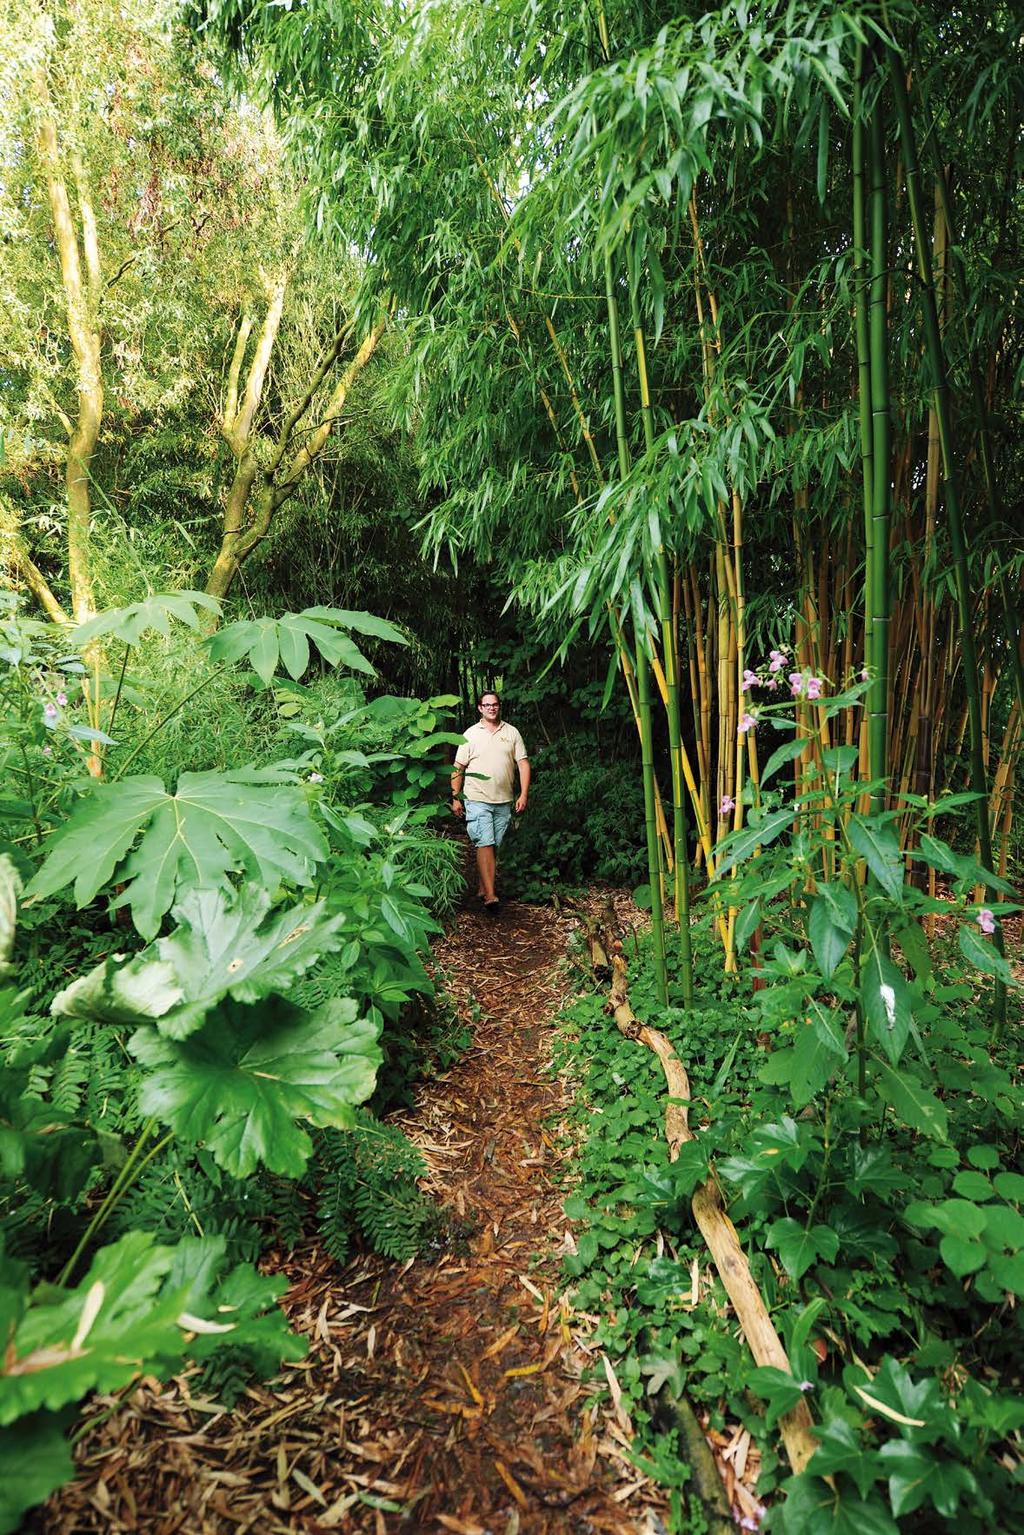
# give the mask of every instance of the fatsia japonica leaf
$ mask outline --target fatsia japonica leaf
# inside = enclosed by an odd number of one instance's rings
[[[95,785],[48,844],[48,857],[27,888],[26,896],[45,897],[73,882],[76,903],[81,909],[112,879],[127,886],[112,905],[131,907],[134,925],[144,938],[153,938],[178,892],[197,887],[226,887],[228,873],[239,873],[272,889],[282,880],[309,885],[316,862],[326,856],[327,844],[313,821],[301,789],[257,771],[182,773],[173,795],[156,776],[142,776]]]
[[[327,916],[324,902],[294,907],[267,918],[272,899],[261,886],[250,883],[234,894],[220,889],[190,890],[171,910],[179,926],[127,962],[114,955],[58,994],[51,1005],[53,1013],[117,1024],[156,1023],[162,1034],[181,1039],[194,1031],[225,995],[241,1002],[254,1002],[275,992],[282,993],[325,954],[338,948],[345,915]]]
[[[289,1177],[301,1176],[311,1151],[311,1140],[298,1121],[322,1127],[349,1128],[353,1122],[352,1108],[372,1094],[381,1057],[374,1025],[357,1017],[356,1003],[346,999],[332,1000],[312,1014],[276,998],[252,1006],[226,1001],[197,1032],[180,1041],[167,1038],[151,1025],[137,1030],[128,1047],[146,1070],[139,1098],[141,1113],[161,1119],[186,1143],[204,1143],[220,1166],[237,1178],[246,1178],[260,1165]]]
[[[154,594],[142,601],[119,608],[108,609],[76,628],[72,636],[74,643],[80,647],[100,638],[114,639],[130,646],[137,645],[145,633],[153,631],[167,637],[171,632],[172,620],[182,623],[195,632],[200,627],[199,608],[213,615],[219,615],[222,606],[216,598],[199,591],[182,591],[169,594]]]
[[[370,614],[326,607],[315,607],[276,618],[268,617],[237,621],[223,627],[206,642],[214,661],[234,661],[245,657],[262,681],[267,685],[281,664],[292,679],[298,681],[308,668],[312,644],[330,666],[343,665],[372,676],[374,669],[345,631],[352,630],[400,644],[408,643],[400,631],[386,621]]]

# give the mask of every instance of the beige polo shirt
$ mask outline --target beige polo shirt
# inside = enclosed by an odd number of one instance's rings
[[[463,793],[466,800],[491,804],[507,803],[515,799],[515,764],[527,759],[528,755],[521,735],[516,728],[504,722],[493,732],[482,721],[464,731],[465,741],[456,751],[455,764],[465,770]]]

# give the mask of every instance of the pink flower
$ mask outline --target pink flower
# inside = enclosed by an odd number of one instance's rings
[[[759,685],[760,680],[755,672],[748,668],[744,670],[743,679],[743,687],[747,690]]]
[[[778,686],[778,681],[777,677],[773,676],[768,678],[765,685],[769,690],[775,691]]]
[[[807,697],[812,700],[820,698],[822,694],[823,684],[823,679],[813,676],[808,679],[807,686]]]
[[[49,723],[55,722],[59,712],[56,704],[49,702],[44,707],[43,711],[45,720]]]
[[[727,794],[722,796],[719,811],[720,819],[727,816],[735,809],[735,801]]]
[[[776,673],[781,670],[785,663],[787,658],[787,653],[783,650],[773,649],[770,653],[769,669],[772,673]]]
[[[52,755],[52,747],[47,745],[42,748],[42,754],[48,756]]]
[[[756,727],[757,721],[756,716],[746,711],[740,721],[737,730],[737,734],[743,734],[749,730]]]
[[[323,775],[314,771],[309,774],[308,782],[313,783],[323,783]]]
[[[56,702],[58,706],[62,708],[67,705],[67,696],[63,691],[59,691],[56,695]]]
[[[993,912],[988,908],[981,908],[978,913],[975,919],[983,933],[990,935],[995,932],[995,920]]]
[[[861,680],[866,682],[870,680],[871,675],[869,669],[866,667],[861,669],[860,676]]]

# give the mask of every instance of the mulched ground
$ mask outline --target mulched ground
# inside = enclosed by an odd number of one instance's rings
[[[320,1531],[473,1535],[661,1535],[664,1498],[630,1462],[631,1429],[611,1366],[588,1342],[589,1323],[558,1298],[560,1249],[573,1241],[562,1212],[560,1119],[564,1087],[547,1072],[552,1021],[568,985],[560,968],[573,920],[511,902],[495,922],[476,909],[464,909],[436,954],[457,997],[477,1002],[474,1044],[450,1074],[421,1088],[414,1111],[397,1118],[429,1163],[432,1191],[473,1232],[463,1250],[398,1266],[369,1255],[339,1268],[312,1244],[269,1262],[289,1275],[288,1315],[310,1341],[309,1357],[268,1385],[253,1384],[231,1412],[198,1396],[194,1373],[165,1386],[146,1380],[115,1416],[104,1398],[94,1404],[95,1423],[78,1446],[79,1479],[47,1505],[36,1528],[51,1535],[137,1531],[149,1535],[314,1535]],[[599,1401],[582,1377],[596,1368],[606,1388]]]

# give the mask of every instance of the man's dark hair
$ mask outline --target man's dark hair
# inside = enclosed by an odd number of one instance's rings
[[[489,697],[493,697],[500,702],[500,695],[493,689],[487,689],[482,692],[478,699],[478,707],[482,705],[485,699]]]

